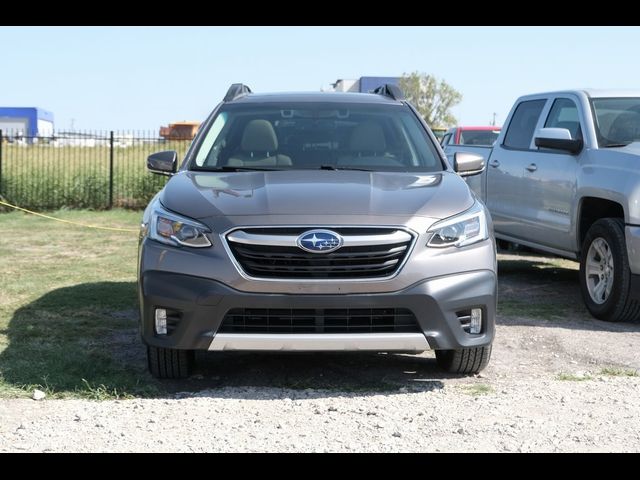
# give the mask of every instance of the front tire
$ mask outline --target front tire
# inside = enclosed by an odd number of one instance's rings
[[[631,291],[631,274],[625,240],[624,223],[621,219],[613,218],[604,218],[595,222],[588,231],[582,246],[580,265],[580,285],[583,299],[588,309],[593,316],[599,319],[612,322],[621,321],[631,322],[640,320],[640,302],[632,298]]]
[[[474,374],[479,372],[485,368],[488,364],[490,359],[492,348],[492,344],[484,347],[477,347],[453,350],[436,350],[436,359],[439,367],[449,373],[462,374]]]
[[[147,346],[147,351],[148,367],[150,372],[154,377],[162,379],[181,379],[186,378],[190,375],[194,361],[194,352],[189,350],[180,350],[151,346]]]

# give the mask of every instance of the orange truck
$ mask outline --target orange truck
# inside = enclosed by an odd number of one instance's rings
[[[183,121],[181,122],[170,123],[167,127],[160,127],[159,135],[168,140],[192,140],[197,132],[201,122],[195,122]]]

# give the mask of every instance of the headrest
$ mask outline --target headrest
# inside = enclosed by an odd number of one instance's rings
[[[610,128],[608,136],[613,142],[631,142],[637,140],[640,132],[640,114],[633,112],[624,112],[617,117],[613,122]]]
[[[252,120],[245,126],[241,142],[241,149],[246,152],[275,152],[278,148],[277,136],[273,127],[269,121],[260,119]]]
[[[368,121],[362,123],[355,127],[351,135],[349,147],[351,151],[378,152],[384,152],[386,148],[384,133],[382,128],[376,121]]]

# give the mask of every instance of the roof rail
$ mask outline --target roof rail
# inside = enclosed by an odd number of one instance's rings
[[[252,93],[251,89],[247,86],[241,83],[233,83],[229,88],[223,100],[226,102],[231,101],[239,97],[247,94]]]
[[[405,97],[402,91],[398,86],[391,84],[385,84],[373,89],[372,93],[386,96],[395,100],[404,100]]]

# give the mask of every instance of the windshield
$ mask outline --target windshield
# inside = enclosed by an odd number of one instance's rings
[[[597,135],[599,147],[603,148],[617,146],[624,146],[635,141],[640,141],[640,98],[596,98],[591,100],[592,106],[594,113],[596,135]]]
[[[400,105],[380,105],[309,103],[276,105],[270,104],[225,105],[221,108],[201,142],[190,166],[192,170],[301,169],[348,169],[382,171],[441,171],[444,166],[424,128],[410,109]]]
[[[493,130],[469,130],[463,129],[460,134],[460,138],[458,144],[463,145],[472,145],[491,146],[495,142],[499,135],[500,131],[499,129]]]

